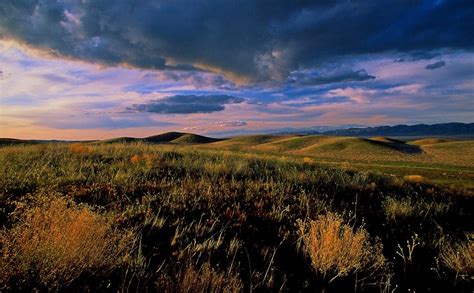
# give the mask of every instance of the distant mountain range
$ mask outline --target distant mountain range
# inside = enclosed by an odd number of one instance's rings
[[[308,130],[279,133],[277,134],[295,134],[310,135],[319,134],[339,136],[353,136],[360,137],[383,136],[474,136],[474,123],[459,123],[454,122],[450,123],[446,123],[427,125],[428,124],[406,125],[384,126],[355,128],[341,129],[321,132]]]
[[[324,132],[324,134],[333,135],[356,136],[451,136],[470,135],[474,135],[474,123],[442,123],[440,124],[435,124],[429,125],[425,124],[409,125],[381,126],[377,127],[355,128],[336,130]]]

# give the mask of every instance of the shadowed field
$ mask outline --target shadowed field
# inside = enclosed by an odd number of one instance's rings
[[[169,133],[144,139],[120,138],[103,142],[50,144],[13,145],[0,148],[0,212],[1,231],[0,288],[5,291],[60,290],[162,291],[167,292],[244,292],[258,291],[359,292],[401,291],[472,292],[474,200],[468,177],[461,177],[465,185],[456,185],[458,178],[432,185],[445,172],[472,174],[472,141],[443,142],[421,146],[383,138],[364,139],[348,137],[313,136],[248,136],[218,141],[188,134]]]

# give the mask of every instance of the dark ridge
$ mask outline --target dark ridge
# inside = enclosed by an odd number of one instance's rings
[[[177,132],[167,132],[165,133],[164,133],[156,135],[143,138],[143,141],[151,143],[168,143],[184,135],[185,135],[185,133]]]
[[[32,144],[36,143],[35,141],[27,140],[16,139],[10,138],[0,138],[0,146],[14,145],[23,144]]]
[[[190,133],[172,132],[169,132],[145,138],[141,140],[148,143],[162,143],[185,144],[199,144],[210,143],[219,141],[219,139],[212,138],[200,135]]]

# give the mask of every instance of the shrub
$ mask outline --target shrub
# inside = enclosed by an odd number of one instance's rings
[[[10,285],[15,281],[28,284],[31,280],[38,280],[43,285],[51,289],[66,286],[85,273],[92,274],[99,273],[103,275],[120,264],[123,256],[125,256],[126,236],[120,236],[119,232],[114,230],[107,219],[85,207],[80,207],[68,202],[64,198],[56,197],[51,198],[43,197],[31,207],[26,208],[20,220],[13,228],[3,231],[0,239],[2,247],[0,261],[0,268],[3,273],[0,276],[0,288]]]
[[[134,154],[131,158],[130,160],[132,164],[136,165],[140,163],[140,156],[138,154]]]
[[[440,254],[440,258],[442,263],[448,270],[456,274],[455,280],[459,278],[468,280],[470,277],[474,276],[474,241],[470,240],[469,241],[455,245],[448,245],[442,250]]]
[[[330,283],[338,278],[347,276],[354,273],[365,272],[371,274],[384,271],[386,264],[385,259],[382,253],[382,247],[379,243],[374,245],[369,242],[369,235],[367,231],[361,228],[355,230],[349,225],[344,220],[341,216],[333,213],[328,213],[327,215],[321,216],[316,220],[305,224],[300,222],[300,233],[304,246],[304,251],[311,261],[311,265],[317,274]]]

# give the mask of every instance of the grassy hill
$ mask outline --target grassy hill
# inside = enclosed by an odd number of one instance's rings
[[[187,149],[188,144],[196,147],[191,150],[213,152],[222,150],[239,153],[246,153],[253,156],[278,157],[286,157],[296,160],[303,160],[315,162],[321,165],[347,169],[378,172],[399,176],[417,176],[423,180],[445,185],[457,185],[469,188],[474,188],[474,160],[470,159],[474,157],[474,141],[449,139],[429,138],[405,142],[401,140],[380,136],[365,138],[342,136],[312,135],[259,135],[239,136],[226,139],[217,139],[190,133],[171,132],[161,134],[144,138],[122,137],[100,141],[88,142],[94,144],[120,144],[141,143],[153,145],[168,145]],[[0,146],[35,143],[42,142],[53,143],[58,141],[29,141],[10,139],[1,139]]]
[[[186,133],[171,141],[171,143],[180,144],[205,144],[220,141],[219,139],[212,138],[194,134]]]
[[[202,144],[214,142],[218,141],[218,139],[203,136],[195,134],[188,133],[174,132],[168,132],[161,134],[157,135],[148,137],[142,139],[142,141],[149,143],[175,144]]]
[[[95,144],[103,144],[126,143],[138,143],[138,142],[154,144],[178,144],[182,145],[191,144],[205,144],[220,141],[219,139],[212,138],[195,134],[188,133],[174,132],[169,132],[160,134],[143,138],[123,137],[114,138],[105,140],[96,141]]]
[[[446,142],[448,141],[444,139],[432,138],[425,138],[427,139],[423,139],[411,141],[410,140],[409,144],[416,145],[421,145],[419,146],[428,145],[442,143]]]
[[[217,146],[221,148],[249,150],[284,153],[290,154],[313,155],[323,155],[344,157],[364,155],[375,155],[384,156],[392,154],[414,154],[423,153],[420,147],[413,145],[409,145],[397,140],[387,139],[381,140],[350,137],[322,136],[318,135],[296,136],[280,136],[261,135],[257,136],[249,136],[237,137],[209,145],[211,147]]]
[[[152,136],[147,137],[143,139],[144,142],[153,143],[170,143],[174,140],[179,138],[184,135],[184,133],[176,132],[166,132],[168,133],[164,133]]]

